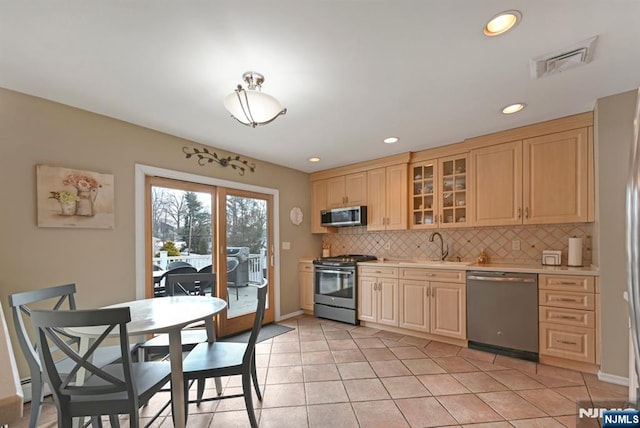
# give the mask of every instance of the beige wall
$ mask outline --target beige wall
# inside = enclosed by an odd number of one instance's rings
[[[597,100],[596,110],[595,137],[597,162],[598,210],[597,229],[599,229],[597,251],[601,273],[602,345],[601,370],[603,373],[626,377],[628,373],[628,307],[622,296],[627,287],[626,276],[626,232],[625,227],[626,187],[633,132],[633,123],[637,94],[635,90]]]
[[[18,93],[0,89],[0,186],[3,204],[0,213],[1,236],[3,243],[0,247],[0,298],[5,314],[9,314],[7,294],[73,282],[77,284],[78,307],[95,307],[135,298],[134,209],[134,167],[136,163],[277,189],[280,200],[280,241],[291,242],[291,250],[280,251],[280,309],[282,316],[299,310],[297,261],[300,257],[316,257],[320,250],[320,237],[311,235],[309,222],[310,190],[308,174],[256,160],[256,170],[241,176],[236,171],[213,164],[201,167],[192,159],[187,160],[181,151],[183,146],[200,146],[192,142],[106,117]],[[35,164],[70,167],[115,175],[115,230],[37,228],[36,223]],[[293,206],[301,207],[305,217],[302,226],[291,225],[288,213]],[[29,375],[14,336],[12,337],[22,378]],[[13,323],[8,319],[10,331],[13,332]]]

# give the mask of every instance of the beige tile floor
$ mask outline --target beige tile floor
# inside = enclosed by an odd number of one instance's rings
[[[458,426],[491,427],[573,427],[576,423],[576,400],[615,399],[626,400],[627,388],[599,381],[596,376],[491,354],[433,341],[308,317],[301,317],[281,322],[296,329],[257,345],[258,376],[264,395],[262,403],[256,402],[256,414],[261,428],[278,427],[358,427],[369,428]],[[242,397],[189,406],[188,427],[248,427],[249,423]],[[150,405],[141,411],[144,423],[168,398],[166,393],[155,397]],[[47,405],[43,411],[40,426],[55,427],[55,409]],[[223,382],[227,394],[241,392],[239,378],[233,377]],[[172,427],[168,410],[152,426]],[[16,427],[28,427],[26,416]],[[27,404],[24,411],[27,417],[29,409]]]

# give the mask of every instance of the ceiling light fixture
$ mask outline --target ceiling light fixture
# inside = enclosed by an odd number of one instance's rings
[[[484,30],[484,34],[490,37],[499,35],[504,33],[516,26],[521,20],[522,18],[521,12],[513,10],[502,12],[495,16],[485,25]]]
[[[320,158],[316,157],[311,157],[307,160],[310,162],[319,162],[320,160]]]
[[[388,137],[383,140],[384,143],[389,144],[393,144],[399,141],[400,140],[396,137]]]
[[[252,71],[248,71],[243,74],[243,79],[247,86],[246,90],[239,84],[233,93],[226,96],[224,100],[224,106],[236,120],[245,125],[253,127],[264,125],[270,123],[280,115],[286,114],[286,110],[275,97],[261,91],[261,86],[265,79],[263,75]]]
[[[502,113],[505,114],[512,114],[520,111],[526,107],[526,104],[522,103],[516,103],[507,106],[502,109]]]

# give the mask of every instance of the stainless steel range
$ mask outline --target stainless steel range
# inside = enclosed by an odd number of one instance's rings
[[[376,259],[376,256],[347,254],[333,257],[325,257],[314,260],[314,316],[325,318],[357,325],[359,322],[357,318],[357,263]]]

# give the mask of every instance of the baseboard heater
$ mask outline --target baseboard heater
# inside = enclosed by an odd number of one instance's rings
[[[472,341],[468,341],[468,348],[482,351],[506,356],[535,362],[539,362],[539,356],[537,352],[519,350],[492,345]]]

